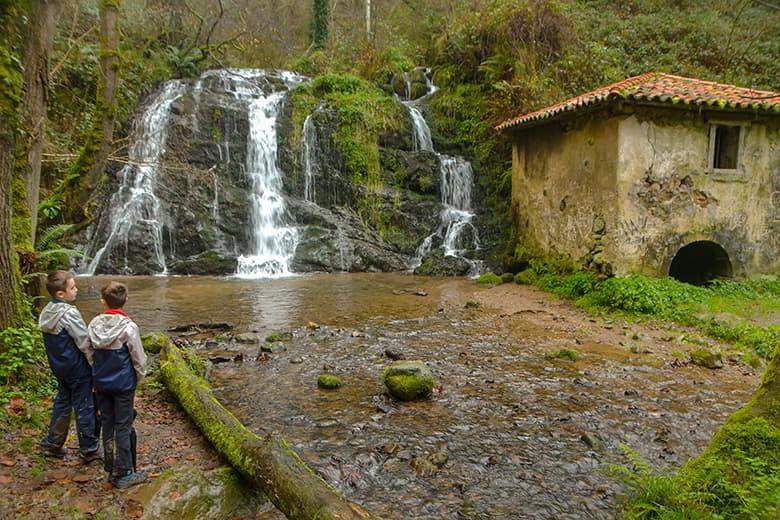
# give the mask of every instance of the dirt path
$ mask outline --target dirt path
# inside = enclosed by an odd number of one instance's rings
[[[108,519],[139,518],[143,513],[143,508],[130,491],[119,491],[107,482],[105,473],[100,462],[84,466],[79,462],[75,430],[71,432],[66,445],[68,453],[64,460],[42,458],[36,444],[46,431],[33,427],[26,427],[3,435],[0,450],[0,518],[23,520],[98,518]],[[139,468],[154,478],[169,469],[185,466],[196,466],[207,470],[221,465],[219,457],[203,438],[183,411],[166,397],[166,392],[147,388],[136,397],[136,408],[139,414],[135,424],[139,436],[138,457]],[[28,410],[18,408],[15,413],[25,414]]]

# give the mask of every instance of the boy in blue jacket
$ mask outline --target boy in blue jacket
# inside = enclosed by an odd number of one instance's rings
[[[47,435],[39,444],[45,456],[64,458],[66,451],[62,448],[69,432],[71,409],[75,410],[80,459],[85,463],[99,459],[97,437],[95,433],[95,414],[87,328],[78,309],[71,304],[76,300],[78,292],[74,275],[66,271],[59,270],[50,272],[47,278],[47,290],[52,298],[39,315],[39,326],[42,332],[49,365],[58,382],[58,389],[52,409],[52,415]]]
[[[104,458],[104,467],[115,487],[123,489],[145,481],[147,476],[142,472],[134,472],[131,442],[134,413],[134,396],[136,387],[145,375],[146,356],[141,341],[139,328],[122,309],[127,300],[127,286],[118,282],[109,282],[101,291],[101,302],[105,311],[93,319],[88,328],[93,380],[96,392],[97,404],[101,414]]]

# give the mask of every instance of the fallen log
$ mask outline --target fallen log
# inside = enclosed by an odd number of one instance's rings
[[[275,506],[291,520],[381,520],[381,518],[344,498],[302,460],[281,435],[269,434],[261,437],[250,431],[216,399],[208,383],[192,372],[183,358],[180,349],[168,340],[162,350],[160,371],[164,383],[176,397],[203,434],[240,474],[262,491]]]

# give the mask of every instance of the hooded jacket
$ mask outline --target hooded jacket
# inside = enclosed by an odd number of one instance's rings
[[[60,300],[51,300],[40,313],[38,323],[43,335],[46,352],[50,367],[57,378],[66,381],[72,381],[90,376],[91,353],[89,352],[87,327],[79,311],[75,306]]]
[[[93,383],[96,391],[106,393],[121,393],[133,390],[145,375],[146,356],[141,342],[139,328],[126,314],[121,311],[113,310],[95,317],[90,323],[88,328],[89,336],[89,347],[92,357],[92,367]]]

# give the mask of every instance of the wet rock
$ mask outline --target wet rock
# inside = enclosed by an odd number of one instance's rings
[[[398,409],[390,403],[384,396],[372,396],[372,402],[376,408],[378,410],[384,413],[389,413],[393,412]]]
[[[308,330],[318,330],[320,327],[320,325],[315,322],[309,321],[306,326]]]
[[[449,460],[449,456],[447,452],[442,451],[438,451],[430,455],[428,458],[430,462],[438,467],[442,467]]]
[[[413,294],[417,296],[421,296],[423,297],[428,296],[428,293],[425,291],[421,289],[417,289]]]
[[[300,364],[304,362],[303,358],[301,357],[295,357],[290,360],[290,363],[295,364]]]
[[[410,462],[411,467],[413,468],[418,476],[429,476],[434,474],[438,469],[438,467],[426,459],[418,457],[414,457]]]
[[[596,450],[600,450],[604,448],[604,444],[595,433],[591,432],[585,432],[581,434],[580,439],[582,442],[590,448]]]
[[[396,361],[386,368],[384,374],[384,382],[391,395],[397,399],[405,401],[419,399],[429,397],[432,391],[434,384],[434,380],[432,372],[422,361]]]
[[[324,389],[331,390],[340,388],[343,384],[342,380],[337,376],[327,373],[321,373],[318,378],[317,384],[319,388]]]
[[[390,348],[386,348],[384,352],[384,355],[390,359],[395,360],[393,361],[405,359],[404,358],[404,356],[402,352]]]
[[[201,322],[203,323],[190,324],[177,326],[167,329],[168,332],[178,332],[176,333],[193,331],[202,332],[207,330],[210,331],[225,331],[232,330],[233,326],[230,324],[223,322]]]
[[[414,271],[415,274],[429,276],[463,276],[469,273],[471,266],[468,261],[461,257],[449,256],[445,256],[443,251],[436,249],[423,258],[421,264]]]
[[[406,449],[399,451],[396,455],[397,458],[403,461],[408,461],[412,459],[412,453],[409,449]]]
[[[401,448],[401,444],[394,442],[388,442],[381,446],[380,449],[384,454],[392,455],[399,452]]]
[[[690,360],[693,364],[712,369],[718,369],[723,368],[722,356],[720,352],[714,352],[704,348],[700,348],[690,352]]]
[[[282,351],[286,349],[284,343],[278,342],[272,343],[267,343],[261,346],[261,351],[263,352],[272,353]]]
[[[141,503],[143,514],[140,518],[144,520],[178,520],[183,518],[205,520],[217,520],[228,518],[241,517],[252,514],[263,506],[267,501],[261,494],[246,486],[235,471],[227,466],[208,471],[192,466],[175,468],[164,473],[150,482],[131,491],[128,496]]]
[[[261,342],[262,340],[261,336],[256,333],[248,332],[250,333],[242,333],[234,336],[235,341],[239,343],[248,344],[256,344]]]
[[[174,262],[170,267],[170,271],[176,274],[195,275],[222,275],[235,273],[238,264],[236,255],[216,250],[210,250]]]
[[[293,336],[292,332],[275,331],[273,332],[265,338],[265,341],[269,343],[283,342],[292,340]]]

